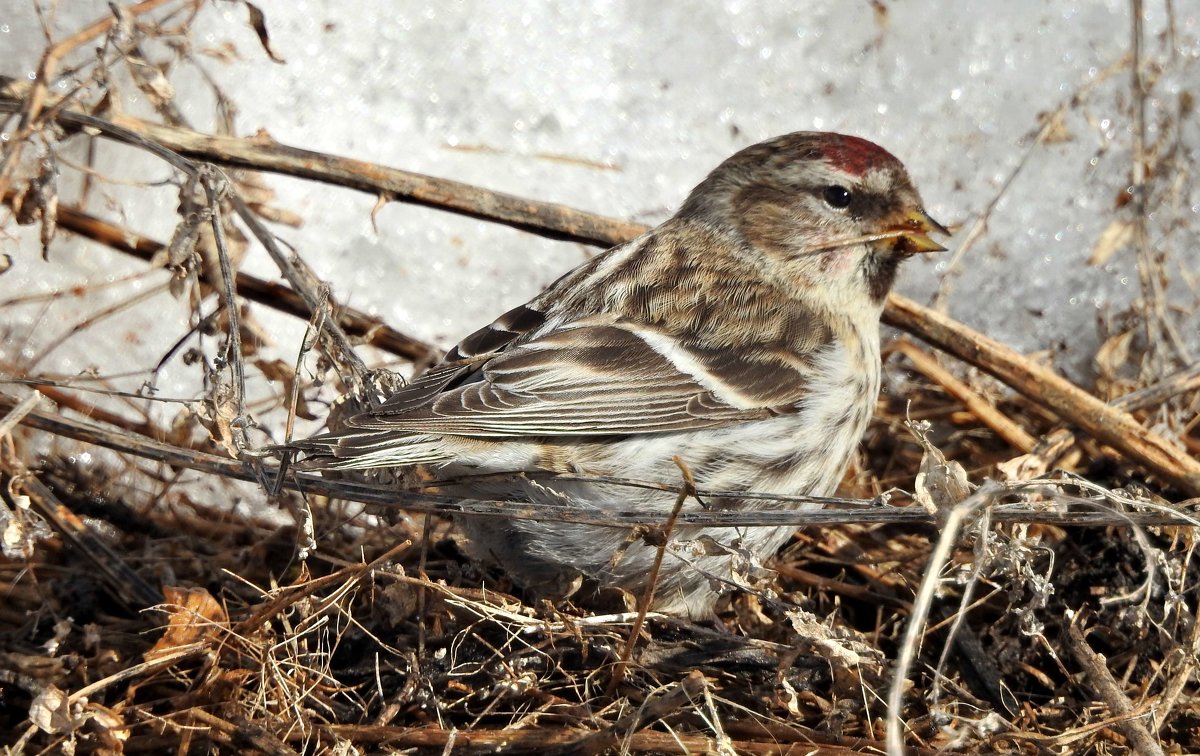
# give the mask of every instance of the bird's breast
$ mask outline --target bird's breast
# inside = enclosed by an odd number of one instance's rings
[[[563,469],[569,467],[589,475],[622,477],[671,484],[681,483],[683,477],[675,458],[684,464],[702,489],[824,496],[833,493],[871,417],[881,384],[878,341],[857,339],[850,343],[838,340],[820,351],[816,356],[804,398],[769,417],[722,427],[672,433],[637,435],[555,451],[554,468]]]

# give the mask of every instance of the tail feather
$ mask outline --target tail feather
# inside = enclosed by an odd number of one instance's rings
[[[423,434],[398,433],[394,431],[369,431],[352,430],[327,434],[295,442],[290,446],[304,455],[295,465],[300,470],[347,470],[404,467],[422,464],[443,464],[451,458],[445,439],[441,437]]]

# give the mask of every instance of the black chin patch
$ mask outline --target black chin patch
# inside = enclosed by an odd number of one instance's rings
[[[891,251],[873,250],[863,257],[862,267],[869,297],[876,303],[883,302],[893,285],[903,256]]]

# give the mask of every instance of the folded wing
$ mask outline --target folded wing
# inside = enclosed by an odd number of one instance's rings
[[[450,364],[408,386],[375,411],[351,419],[350,427],[360,430],[455,435],[489,438],[541,436],[585,436],[665,432],[708,428],[770,416],[772,409],[737,395],[738,386],[726,386],[693,364],[682,365],[678,355],[661,353],[639,332],[617,325],[593,325],[559,329],[498,354],[472,371],[469,365],[455,372]],[[791,393],[797,401],[804,390],[797,379]],[[739,365],[738,379],[748,378],[746,366]]]
[[[453,437],[489,440],[608,436],[689,431],[747,422],[791,411],[804,397],[816,354],[828,343],[826,338],[809,338],[802,351],[767,346],[732,349],[703,348],[645,325],[599,319],[560,326],[524,341],[507,341],[498,352],[471,355],[439,365],[393,395],[378,408],[350,419],[345,429],[296,444],[307,456],[304,467],[374,467],[433,462],[453,456]]]

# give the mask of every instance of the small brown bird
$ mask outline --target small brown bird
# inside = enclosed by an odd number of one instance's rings
[[[357,469],[428,465],[455,482],[443,490],[466,498],[536,502],[599,515],[616,509],[668,515],[676,493],[577,479],[612,476],[680,485],[679,456],[702,490],[821,496],[833,494],[870,418],[880,387],[879,319],[900,262],[915,253],[943,250],[927,234],[948,232],[927,215],[904,167],[893,155],[867,140],[833,133],[793,133],[744,149],[725,161],[695,188],[677,213],[658,227],[581,265],[531,300],[461,341],[442,362],[369,412],[352,417],[344,430],[296,443],[309,469]],[[497,563],[521,585],[543,595],[565,595],[583,583],[643,590],[657,549],[623,529],[557,522],[462,517],[470,553]],[[736,554],[765,560],[790,537],[786,527],[705,528],[678,527],[666,549],[652,608],[697,618],[711,615],[716,599],[732,582]],[[751,511],[762,503],[728,496],[705,505]]]

